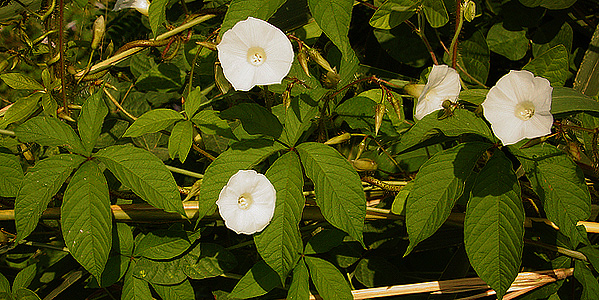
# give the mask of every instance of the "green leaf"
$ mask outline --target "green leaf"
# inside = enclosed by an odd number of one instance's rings
[[[582,252],[587,258],[591,265],[595,271],[599,268],[599,249],[595,247],[591,246],[586,246],[579,249],[577,249],[577,251]]]
[[[495,151],[491,158],[477,176],[467,208],[464,224],[464,237],[465,247],[469,260],[477,274],[492,288],[496,291],[499,299],[503,297],[517,275],[520,267],[524,242],[524,209],[520,195],[520,186],[513,170],[511,161],[500,151]]]
[[[356,240],[363,244],[363,238],[362,234],[366,211],[366,202],[360,178],[352,166],[341,154],[331,147],[318,143],[310,142],[301,144],[297,148],[298,152],[307,177],[311,179],[315,186],[316,201],[322,212],[324,217],[328,221],[334,226],[344,231]]]
[[[4,128],[10,124],[14,123],[19,122],[25,119],[35,112],[39,106],[39,101],[44,94],[39,92],[30,95],[26,97],[21,97],[9,107],[0,122],[0,128]]]
[[[423,0],[386,0],[375,12],[368,23],[375,28],[388,30],[397,26],[408,19],[416,13],[418,6]]]
[[[527,53],[529,46],[529,41],[526,35],[526,31],[524,30],[515,31],[507,30],[503,25],[503,23],[495,23],[488,32],[486,40],[489,48],[489,50],[504,56],[509,59],[514,61],[522,59]]]
[[[304,133],[309,130],[313,123],[313,120],[319,112],[317,105],[312,106],[298,97],[292,97],[290,108],[285,110],[284,125],[283,131],[281,135],[281,140],[289,145],[295,145]],[[281,104],[281,108],[283,108],[284,104]]]
[[[54,118],[58,117],[57,116],[57,113],[58,105],[50,93],[43,93],[41,99],[42,106],[45,114]]]
[[[287,299],[294,300],[304,300],[309,299],[310,295],[309,282],[309,275],[307,267],[303,259],[302,258],[293,270],[293,274],[292,279],[287,296]]]
[[[536,57],[553,47],[561,44],[566,47],[567,52],[570,53],[572,49],[573,39],[573,28],[567,23],[557,19],[541,25],[532,36],[531,40],[533,41],[532,47],[533,53],[533,57]],[[559,31],[555,32],[559,26]]]
[[[187,277],[181,266],[185,261],[184,259],[168,260],[160,260],[162,261],[152,260],[142,257],[136,260],[136,264],[134,265],[132,270],[133,276],[153,284],[160,284],[167,285],[178,284],[184,281]]]
[[[22,288],[23,289],[19,289],[14,292],[14,297],[19,300],[40,300],[39,296],[32,291],[28,289]]]
[[[320,296],[324,300],[335,300],[354,299],[351,292],[351,289],[347,281],[338,269],[334,265],[327,261],[320,258],[307,256],[304,258],[309,270],[310,276]]]
[[[409,195],[413,189],[414,181],[410,181],[403,187],[401,189],[395,197],[393,203],[392,202],[391,212],[394,214],[401,215],[405,215],[406,211],[407,201]]]
[[[234,255],[222,246],[217,244],[209,243],[201,243],[184,256],[185,262],[181,264],[184,273],[192,279],[198,280],[222,275],[231,270],[237,265],[237,261]]]
[[[12,288],[13,292],[15,292],[20,289],[27,288],[32,282],[36,274],[37,269],[36,264],[35,264],[27,266],[23,269],[16,275]]]
[[[268,20],[286,0],[235,0],[230,3],[221,26],[220,35],[221,35],[232,27],[238,22],[246,19],[250,17],[258,18],[264,20]]]
[[[577,222],[587,220],[590,214],[591,197],[582,171],[564,152],[549,144],[544,143],[529,148],[519,149],[515,146],[510,146],[510,150],[514,153],[522,164],[533,188],[544,204],[544,210],[548,219],[555,223],[560,229],[560,231],[570,238],[574,246],[586,240],[586,236],[580,235],[576,228]]]
[[[373,256],[369,258],[362,258],[357,264],[353,274],[355,279],[367,287],[371,288],[386,285],[394,285],[402,278],[399,270],[393,263],[381,256]]]
[[[142,238],[137,244],[135,248],[134,256],[142,256],[147,258],[156,260],[163,259],[171,259],[181,254],[191,246],[191,244],[185,231],[173,230],[169,229],[167,230],[156,230],[149,233]]]
[[[389,30],[375,29],[373,33],[381,46],[391,57],[399,62],[406,64],[412,67],[419,68],[424,67],[426,63],[430,60],[430,56],[422,40],[417,36],[407,24],[402,23]]]
[[[282,125],[276,117],[267,109],[255,103],[241,103],[221,112],[220,117],[224,119],[240,119],[244,129],[250,134],[264,134],[275,138],[279,138],[283,129]]]
[[[349,42],[348,33],[350,24],[353,5],[353,0],[308,0],[308,5],[312,14],[312,15],[319,26],[326,35],[338,48],[344,56],[349,56],[353,51]]]
[[[26,75],[19,73],[8,73],[4,74],[1,74],[0,77],[7,85],[14,89],[21,89],[42,90],[46,90],[43,86],[34,79]]]
[[[193,125],[191,121],[186,120],[181,122],[177,122],[172,129],[168,144],[169,154],[170,158],[173,159],[178,156],[181,163],[184,163],[190,150],[192,146],[194,136],[194,132]]]
[[[0,153],[0,174],[3,174],[0,178],[0,197],[15,197],[17,194],[24,178],[23,172],[18,156]]]
[[[522,69],[530,71],[536,75],[545,78],[550,81],[552,86],[556,87],[560,87],[564,85],[566,81],[571,75],[569,68],[569,57],[566,48],[561,44],[552,48],[540,55],[536,57],[524,66]]]
[[[152,286],[158,295],[164,300],[184,300],[195,299],[194,291],[189,280],[186,280],[181,283],[174,285],[166,285],[152,284]]]
[[[133,272],[131,271],[126,273],[123,286],[121,298],[123,300],[151,299],[152,297],[148,282],[137,278],[133,276]]]
[[[188,96],[185,100],[184,107],[185,112],[189,120],[190,119],[195,115],[195,114],[201,106],[202,104],[203,103],[208,101],[204,95],[203,95],[201,90],[200,87],[197,87],[191,91]]]
[[[61,155],[52,156],[40,161],[32,168],[27,173],[15,201],[15,219],[17,231],[16,241],[24,240],[36,227],[39,219],[53,196],[58,192],[64,182],[72,172],[76,168],[85,161],[85,158],[77,155],[69,154],[59,154]]]
[[[524,5],[528,7],[534,7],[541,6],[549,9],[556,10],[565,9],[573,5],[576,1],[577,0],[520,0],[520,2]]]
[[[18,127],[15,132],[19,140],[23,142],[35,142],[45,146],[60,146],[70,151],[80,154],[85,154],[87,152],[80,139],[71,127],[58,119],[46,116],[38,116],[30,119]]]
[[[372,97],[375,95],[367,95],[368,91],[346,100],[337,107],[335,111],[341,119],[348,123],[349,126],[353,129],[361,129],[366,133],[374,136],[375,128],[375,107],[377,104],[376,97]],[[380,129],[379,135],[387,135],[392,136],[397,134],[387,114],[383,119]]]
[[[276,287],[281,285],[281,283],[279,275],[263,261],[259,261],[240,279],[229,296],[233,298],[245,299],[260,296],[265,294]]]
[[[200,190],[199,199],[200,203],[210,203],[214,204],[218,198],[220,192],[226,184],[231,176],[240,170],[249,169],[256,165],[275,152],[285,149],[285,147],[278,143],[274,143],[273,141],[264,139],[256,139],[254,140],[245,140],[234,144],[226,151],[220,154],[208,167],[205,172],[203,182]],[[204,216],[200,215],[198,221]]]
[[[582,294],[580,300],[589,300],[596,299],[597,295],[599,295],[599,284],[593,273],[585,263],[579,260],[575,260],[574,274],[573,274],[577,281],[578,281],[582,284],[583,288]]]
[[[176,122],[180,120],[184,120],[184,117],[178,112],[171,109],[155,109],[145,113],[134,122],[127,130],[122,137],[137,137],[147,133],[153,133],[165,129]]]
[[[414,185],[407,201],[406,214],[406,225],[410,243],[404,256],[410,253],[416,245],[430,236],[443,224],[449,215],[455,203],[462,194],[464,190],[466,180],[472,171],[476,162],[484,151],[493,145],[477,142],[461,143],[452,148],[437,153],[421,167],[414,181]]]
[[[1,273],[0,274],[0,292],[4,292],[11,293],[10,283],[6,277]]]
[[[476,105],[480,105],[486,98],[486,96],[489,90],[487,89],[469,89],[465,90],[462,90],[459,95],[459,99]]]
[[[92,277],[87,287],[90,288],[103,288],[111,286],[120,280],[122,276],[124,276],[128,270],[131,259],[130,257],[125,256],[118,254],[111,254],[108,258],[103,271],[97,280],[96,277]],[[113,241],[116,239],[113,235]]]
[[[108,109],[105,104],[101,93],[97,92],[86,99],[86,100],[82,107],[77,124],[79,133],[84,147],[87,151],[86,155],[90,155],[101,132],[104,119],[108,113]]]
[[[202,110],[193,116],[191,120],[194,124],[198,126],[203,133],[211,135],[217,135],[233,139],[236,139],[231,129],[226,121],[220,118],[217,111],[211,110]]]
[[[161,63],[153,67],[148,71],[142,74],[136,81],[135,86],[140,90],[145,91],[162,92],[160,93],[175,92],[180,90],[184,83],[186,73],[184,69],[172,63]],[[149,99],[148,95],[143,95]],[[159,95],[155,96],[160,99]]]
[[[460,78],[469,82],[475,83],[476,82],[469,77],[473,76],[476,80],[484,84],[487,79],[490,67],[490,54],[486,39],[480,30],[477,30],[468,38],[459,43],[457,61],[460,66],[465,69],[470,76],[466,75],[461,70],[457,70],[460,75]],[[451,64],[451,56],[446,53],[443,60],[448,64]]]
[[[122,255],[127,257],[132,256],[134,244],[133,240],[133,236],[131,228],[129,225],[121,223],[116,223],[116,225],[113,229],[113,244],[112,248],[118,253]]]
[[[346,233],[340,230],[336,229],[324,229],[316,234],[308,240],[303,254],[312,254],[325,253],[338,246],[342,243]]]
[[[119,145],[105,148],[97,152],[94,157],[100,160],[116,177],[120,182],[154,207],[162,209],[168,212],[175,212],[185,215],[177,185],[171,173],[159,159],[148,151],[128,145]]]
[[[156,37],[159,26],[163,24],[166,20],[166,7],[169,2],[168,0],[153,0],[150,4],[148,8],[148,14],[150,26],[155,37]]]
[[[428,21],[433,28],[438,28],[444,26],[449,20],[449,16],[446,9],[443,1],[435,0],[424,0],[423,5],[425,14]]]
[[[571,114],[581,112],[587,112],[592,113],[595,115],[599,114],[599,103],[592,98],[583,94],[575,89],[566,87],[554,87],[552,93],[551,114],[564,114],[566,113]]]
[[[282,283],[283,282],[298,260],[302,249],[302,241],[299,226],[305,201],[303,194],[303,174],[299,158],[295,152],[290,151],[285,154],[275,161],[265,174],[277,191],[276,204],[274,215],[269,225],[261,232],[254,236],[254,241],[259,254],[272,269],[279,274]]]
[[[112,216],[108,186],[102,171],[95,162],[87,161],[76,171],[66,189],[61,209],[61,216],[62,232],[66,245],[73,256],[83,267],[98,279],[103,271],[108,258],[112,242]]]
[[[478,117],[473,113],[465,109],[456,109],[451,116],[438,120],[438,113],[432,113],[427,115],[413,126],[402,136],[397,151],[402,152],[423,142],[436,135],[440,132],[447,136],[453,137],[465,134],[476,134],[486,138],[492,141],[495,139],[489,127],[484,120]]]

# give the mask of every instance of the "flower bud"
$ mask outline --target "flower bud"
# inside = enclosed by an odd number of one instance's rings
[[[105,20],[103,15],[100,15],[95,21],[93,27],[93,37],[91,45],[91,49],[97,50],[101,42],[105,32]]]
[[[195,43],[210,50],[215,51],[217,50],[217,45],[215,43],[209,42],[199,41]]]
[[[360,158],[362,159],[357,159],[352,161],[353,168],[357,170],[355,171],[374,171],[378,169],[378,165],[377,164],[374,160],[367,158]]]
[[[313,61],[314,61],[322,67],[329,72],[336,73],[336,72],[330,65],[326,59],[321,55],[319,51],[313,48],[308,49],[308,54]]]
[[[283,93],[282,97],[283,103],[285,107],[286,111],[288,109],[291,103],[290,88],[287,88]]]
[[[387,101],[389,101],[392,105],[395,112],[400,120],[401,121],[403,109],[402,103],[399,100],[395,98],[391,92],[387,92],[389,93],[386,93]]]
[[[330,145],[339,144],[344,142],[350,139],[351,138],[351,134],[349,133],[343,133],[343,134],[336,136],[330,139],[323,144]]]
[[[297,58],[300,65],[308,77],[311,77],[308,67],[308,57],[305,50],[303,50],[297,54]]]
[[[381,103],[375,106],[375,135],[378,135],[379,130],[382,124],[383,118],[386,110],[384,105],[385,104]]]
[[[424,84],[408,84],[404,86],[404,88],[405,92],[409,94],[411,96],[415,98],[419,98],[425,86]]]
[[[463,15],[466,21],[471,22],[474,18],[478,16],[476,13],[476,4],[474,1],[468,0],[462,4],[462,7]]]
[[[327,72],[327,73],[323,78],[322,83],[325,88],[336,88],[337,85],[341,79],[340,75],[335,72]]]

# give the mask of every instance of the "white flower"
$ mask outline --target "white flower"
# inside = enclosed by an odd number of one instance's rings
[[[445,65],[434,65],[428,77],[428,81],[418,99],[415,111],[415,118],[419,120],[434,111],[443,109],[442,105],[445,100],[456,102],[460,92],[461,88],[459,75],[456,70]]]
[[[228,228],[234,231],[238,234],[251,234],[262,231],[269,223],[273,216],[275,208],[276,191],[271,183],[264,175],[260,174],[253,170],[240,170],[230,178],[227,184],[221,191],[217,203],[220,214]]]
[[[133,8],[137,10],[139,12],[147,16],[148,15],[149,1],[147,0],[117,0],[113,9],[113,11],[116,11],[129,8]]]
[[[294,57],[293,49],[291,43],[285,34],[278,28],[260,19],[250,17],[237,23],[223,34],[221,42],[217,46],[219,60],[222,66],[225,78],[231,83],[235,90],[248,91],[256,85],[265,85],[281,83],[282,79],[289,73]]]
[[[536,77],[530,71],[517,71],[513,70],[499,79],[496,85],[489,90],[485,100],[482,104],[485,118],[491,123],[492,130],[504,145],[510,145],[526,138],[534,138],[550,134],[553,121],[553,117],[551,113],[552,87],[547,79],[540,77]]]

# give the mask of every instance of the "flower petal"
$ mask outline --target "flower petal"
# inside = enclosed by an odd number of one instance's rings
[[[432,69],[429,75],[427,83],[419,96],[415,111],[414,117],[419,120],[434,111],[442,109],[442,105],[445,100],[456,101],[461,89],[459,75],[456,70],[445,65],[433,65]]]

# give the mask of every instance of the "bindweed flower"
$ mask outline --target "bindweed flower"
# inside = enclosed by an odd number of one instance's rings
[[[262,231],[269,223],[273,216],[275,208],[276,191],[271,183],[263,174],[259,174],[253,170],[240,170],[230,178],[227,184],[221,191],[218,199],[216,203],[219,209],[219,212],[224,221],[226,226],[238,234],[251,234]]]
[[[113,9],[113,11],[116,11],[129,8],[133,8],[135,9],[142,14],[148,16],[149,2],[148,0],[117,0]]]
[[[553,117],[551,113],[552,87],[547,79],[540,77],[536,77],[530,71],[517,71],[513,70],[498,80],[497,84],[489,90],[485,100],[482,104],[484,116],[491,124],[492,130],[504,145],[510,145],[526,138],[534,138],[550,134],[553,121]]]
[[[257,85],[265,85],[281,83],[282,79],[289,73],[294,57],[293,49],[291,43],[285,34],[278,28],[260,19],[250,17],[237,23],[223,34],[221,42],[217,45],[218,55],[225,77],[231,84],[235,90],[248,91]]]
[[[432,112],[443,109],[442,105],[445,100],[449,100],[455,103],[460,92],[461,88],[459,75],[456,70],[446,65],[434,65],[428,77],[428,81],[418,99],[415,111],[415,118],[419,120]]]

